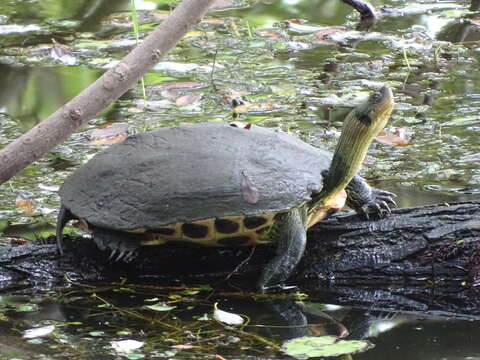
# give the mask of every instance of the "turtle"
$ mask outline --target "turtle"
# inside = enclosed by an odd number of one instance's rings
[[[395,205],[394,194],[371,187],[357,174],[373,139],[386,124],[394,107],[394,100],[391,88],[384,86],[372,93],[367,100],[353,109],[346,117],[334,154],[309,144],[292,135],[255,125],[240,127],[221,122],[211,122],[164,127],[148,132],[135,134],[99,153],[68,177],[60,189],[61,205],[58,217],[56,234],[58,250],[63,254],[63,230],[68,220],[77,219],[83,223],[100,249],[106,251],[114,261],[132,261],[142,246],[159,245],[173,241],[183,241],[208,246],[241,246],[265,244],[276,244],[275,256],[263,268],[257,284],[260,291],[282,284],[291,276],[305,249],[307,229],[343,207],[345,203],[362,215],[387,216]]]

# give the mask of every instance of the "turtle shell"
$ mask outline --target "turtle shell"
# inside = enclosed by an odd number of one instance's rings
[[[215,122],[164,128],[146,133],[136,134],[98,154],[68,177],[60,190],[63,205],[75,215],[96,226],[120,230],[153,229],[169,224],[188,222],[210,218],[275,213],[293,208],[311,199],[311,195],[322,188],[322,171],[328,168],[331,158],[330,152],[313,147],[290,135],[254,126],[249,129],[233,127],[228,124]]]

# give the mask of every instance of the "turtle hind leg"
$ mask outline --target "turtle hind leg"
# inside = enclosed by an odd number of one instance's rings
[[[286,280],[293,272],[303,255],[306,244],[306,209],[301,208],[299,209],[294,209],[290,212],[278,215],[274,231],[276,235],[276,255],[264,268],[258,282],[258,287],[261,292],[265,291],[268,287],[279,284]]]
[[[93,237],[96,244],[101,251],[110,251],[109,261],[116,262],[122,261],[124,262],[128,262],[134,259],[138,254],[141,244],[141,234],[137,234],[103,228],[99,227],[95,227],[93,230]]]

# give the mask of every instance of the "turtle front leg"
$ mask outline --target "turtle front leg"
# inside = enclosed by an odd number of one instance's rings
[[[306,222],[307,212],[305,208],[299,208],[277,216],[274,229],[272,229],[274,240],[277,244],[275,257],[265,266],[258,282],[258,288],[262,293],[270,286],[279,284],[286,280],[293,272],[303,255],[306,244]]]
[[[368,219],[369,219],[370,214],[374,214],[380,218],[388,216],[391,212],[391,207],[398,206],[394,200],[395,194],[387,191],[385,191],[371,187],[361,176],[357,175],[352,178],[352,179],[346,188],[347,196],[346,204],[360,215]]]

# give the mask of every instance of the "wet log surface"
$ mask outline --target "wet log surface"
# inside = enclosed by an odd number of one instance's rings
[[[324,301],[372,306],[372,301],[382,308],[396,305],[416,311],[421,308],[439,312],[464,313],[467,309],[470,315],[479,313],[475,300],[479,296],[470,296],[480,282],[480,200],[454,204],[398,209],[387,219],[364,221],[354,215],[338,217],[322,222],[308,232],[309,243],[304,257],[295,274],[289,281],[312,294],[317,290],[319,298]],[[204,248],[178,245],[144,248],[135,261],[127,264],[109,262],[89,239],[67,239],[66,256],[58,257],[55,244],[32,244],[0,247],[0,291],[7,292],[23,290],[27,292],[38,291],[60,284],[66,274],[71,281],[86,282],[114,282],[123,277],[130,282],[167,283],[185,282],[189,283],[232,284],[251,287],[263,265],[273,254],[272,247],[242,248]],[[431,294],[435,295],[434,307],[424,305]]]

